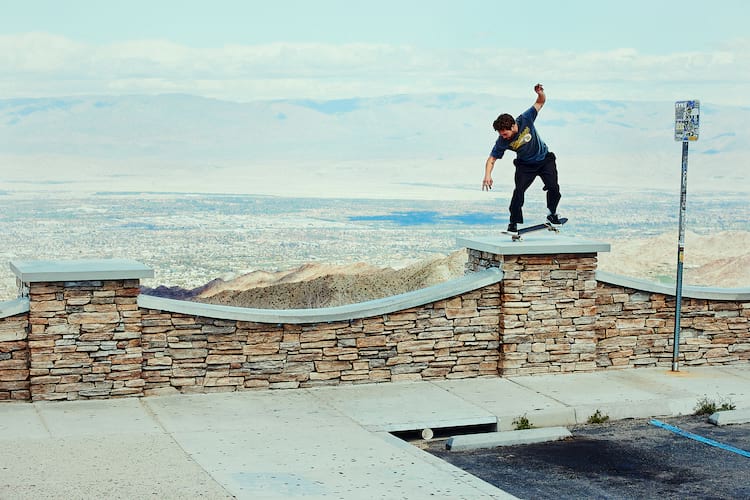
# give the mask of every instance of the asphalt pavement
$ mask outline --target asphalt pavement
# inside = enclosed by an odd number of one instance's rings
[[[296,498],[468,498],[514,498],[502,490],[393,435],[409,430],[428,436],[446,429],[458,434],[495,426],[499,432],[515,429],[514,420],[525,416],[534,427],[571,426],[584,423],[597,412],[613,419],[664,417],[692,414],[701,400],[732,403],[740,416],[750,411],[750,364],[730,367],[691,367],[675,372],[659,367],[585,373],[355,385],[317,388],[81,401],[0,404],[0,498]]]

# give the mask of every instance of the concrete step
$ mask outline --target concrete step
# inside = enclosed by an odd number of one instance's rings
[[[451,437],[446,443],[446,449],[453,451],[460,451],[507,446],[519,445],[552,441],[560,440],[568,438],[572,436],[569,430],[563,427],[550,427],[544,428],[518,430],[462,435]]]

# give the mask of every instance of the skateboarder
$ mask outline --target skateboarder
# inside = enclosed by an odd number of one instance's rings
[[[506,150],[510,149],[516,152],[516,157],[513,162],[515,166],[515,187],[509,208],[510,214],[508,232],[517,232],[517,225],[524,222],[522,210],[525,192],[538,176],[543,180],[549,214],[546,219],[553,224],[560,224],[557,208],[561,197],[559,187],[555,156],[539,136],[534,125],[535,118],[547,100],[542,84],[537,84],[534,88],[537,98],[533,105],[516,119],[508,114],[501,114],[493,123],[493,129],[497,131],[499,136],[486,162],[482,190],[492,189],[493,182],[491,174],[497,159],[502,158]]]

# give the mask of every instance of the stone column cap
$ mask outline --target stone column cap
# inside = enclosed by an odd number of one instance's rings
[[[154,277],[154,270],[141,263],[128,259],[85,259],[83,260],[47,260],[13,261],[9,263],[11,270],[22,283],[43,282],[80,281],[103,280],[116,280],[150,278]]]
[[[558,234],[549,234],[545,231],[526,235],[519,241],[512,241],[510,237],[501,235],[493,237],[457,238],[457,244],[470,249],[498,255],[544,255],[567,254],[586,254],[610,251],[610,244],[606,243],[586,240]]]

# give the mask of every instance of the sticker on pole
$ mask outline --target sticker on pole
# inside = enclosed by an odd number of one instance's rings
[[[685,142],[688,141],[697,141],[699,134],[699,116],[700,104],[699,100],[691,100],[689,101],[679,101],[675,102],[675,141]]]

